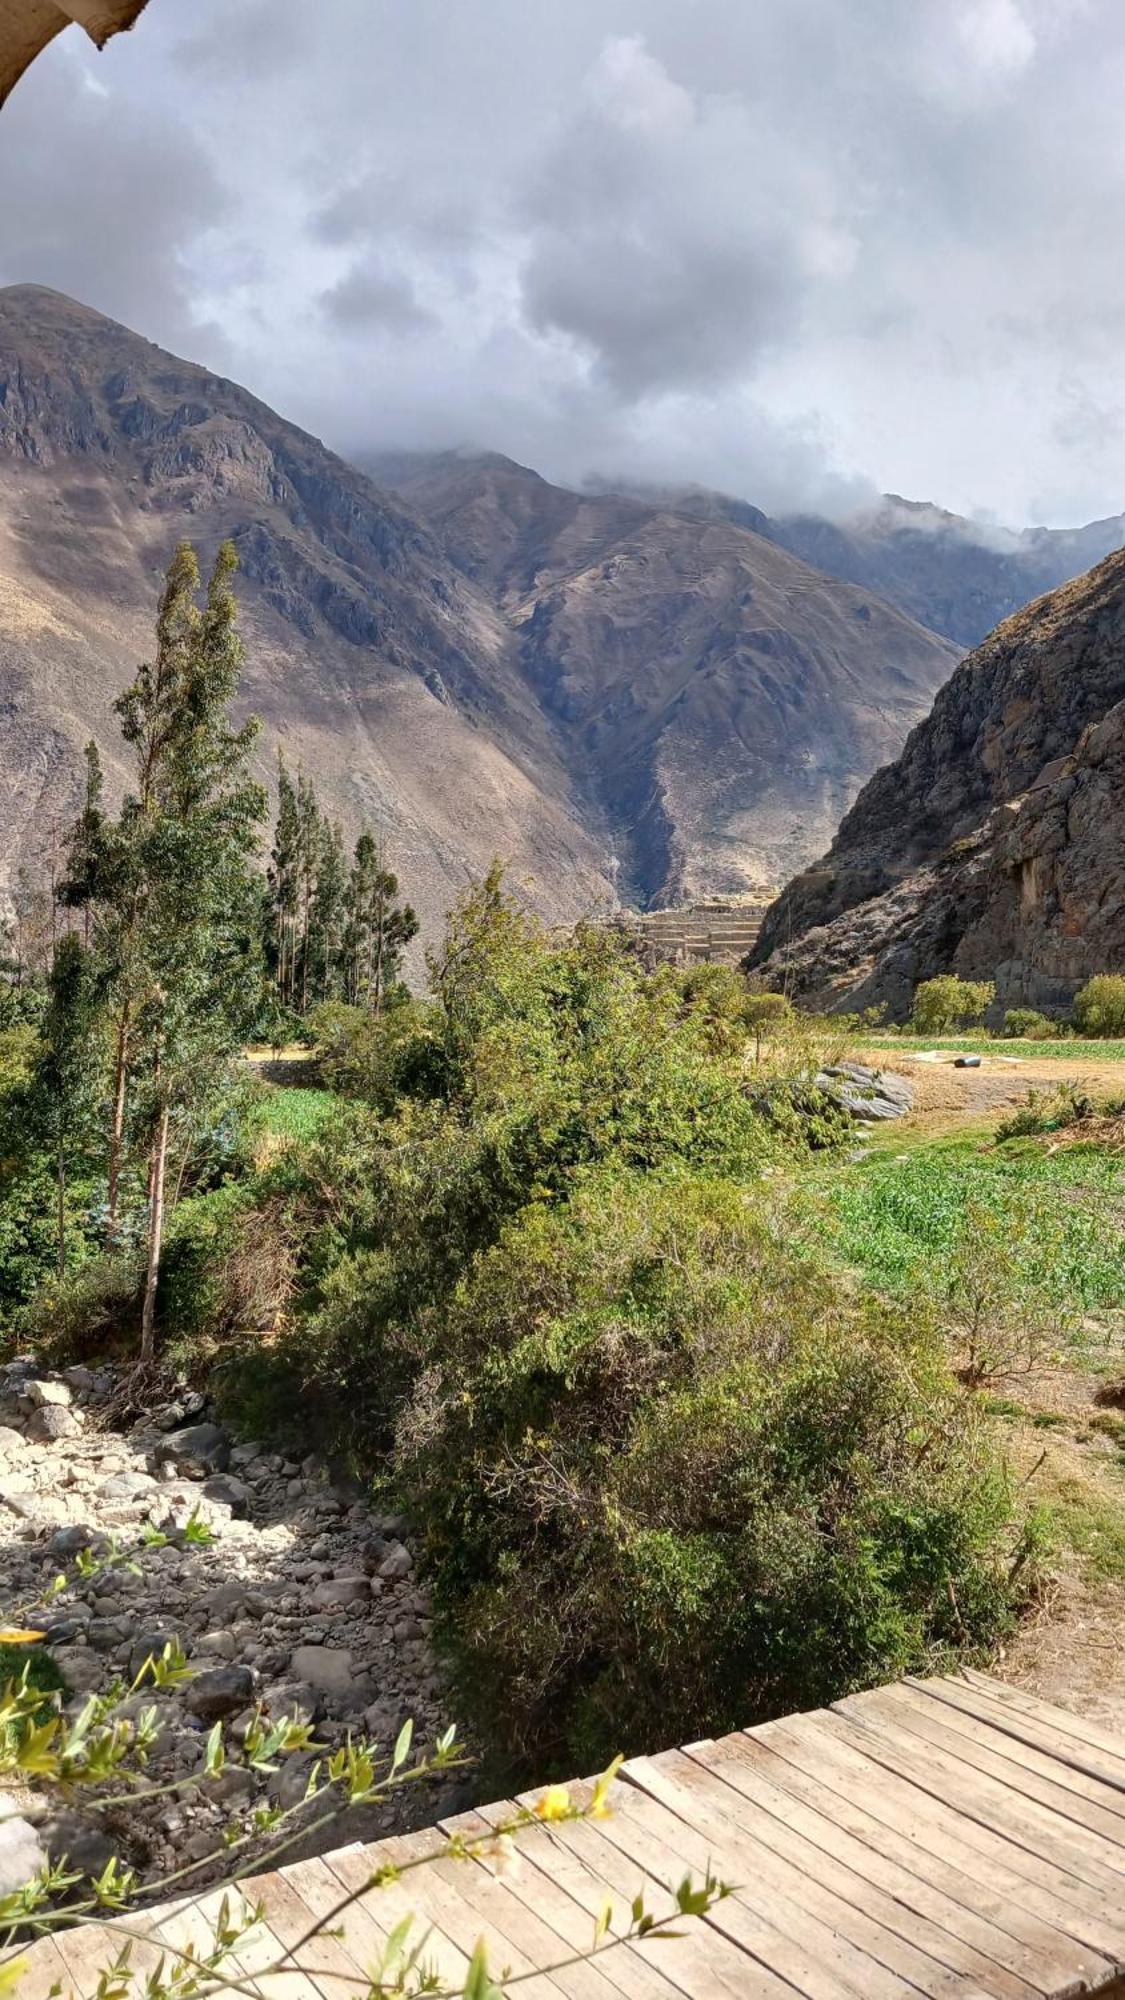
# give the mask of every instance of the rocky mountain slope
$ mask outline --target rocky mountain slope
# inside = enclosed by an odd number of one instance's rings
[[[775,980],[784,973],[797,994],[837,1008],[886,1001],[897,1016],[906,1012],[914,983],[944,970],[997,979],[999,1004],[1062,1008],[1091,973],[1125,965],[1125,556],[1119,553],[1004,623],[956,672],[897,760],[876,774],[859,796],[822,861],[796,878],[767,914],[754,956]]]
[[[877,757],[898,746],[956,660],[956,651],[865,589],[829,579],[746,527],[617,494],[566,492],[502,457],[451,454],[379,458],[371,469],[428,520],[448,556],[488,597],[516,634],[523,677],[568,743],[608,823],[628,890],[645,902],[750,890],[777,881],[833,827]]]
[[[189,536],[207,559],[225,534],[238,544],[248,657],[244,703],[262,716],[261,770],[272,776],[278,744],[311,773],[326,804],[353,833],[364,818],[376,823],[431,932],[469,872],[500,851],[549,916],[567,918],[612,894],[604,841],[583,788],[572,780],[555,730],[521,672],[518,647],[504,618],[449,560],[420,520],[319,444],[232,383],[171,356],[96,313],[39,287],[0,290],[0,862],[8,876],[24,861],[35,866],[75,806],[84,740],[98,739],[112,781],[125,781],[112,700],[150,646],[159,579],[178,537]]]
[[[224,534],[239,547],[249,656],[245,702],[262,716],[261,769],[271,772],[278,743],[304,765],[347,830],[375,821],[430,933],[468,873],[499,851],[550,918],[564,920],[622,893],[647,900],[776,883],[818,850],[874,763],[895,751],[954,661],[952,649],[862,589],[836,584],[746,531],[622,500],[588,503],[502,461],[463,465],[440,506],[432,490],[397,499],[231,382],[171,356],[82,306],[36,287],[0,292],[0,696],[7,723],[0,746],[0,859],[9,870],[43,852],[73,809],[84,739],[98,738],[113,780],[124,781],[110,701],[148,645],[159,577],[177,537],[188,534],[206,558]]]
[[[886,494],[878,504],[838,522],[814,515],[772,518],[745,501],[705,490],[667,496],[672,505],[705,518],[728,520],[774,542],[825,573],[875,591],[928,628],[946,636],[964,650],[975,646],[999,623],[1033,599],[1074,578],[1125,544],[1125,513],[1072,529],[1033,528],[1018,533],[998,527],[984,527],[933,505]]]

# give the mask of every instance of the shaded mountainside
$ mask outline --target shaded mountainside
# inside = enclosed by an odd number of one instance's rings
[[[746,502],[706,491],[680,496],[677,503],[707,517],[727,519],[773,541],[824,572],[875,591],[910,616],[965,649],[975,646],[999,623],[1033,599],[1076,577],[1125,544],[1125,514],[1069,530],[1035,528],[1019,532],[984,527],[935,506],[888,495],[877,505],[838,523],[811,515],[772,519]]]
[[[612,831],[627,889],[645,903],[742,892],[774,884],[825,838],[878,758],[897,748],[955,662],[956,651],[868,591],[828,578],[743,526],[616,494],[568,492],[498,455],[446,454],[378,458],[371,469],[426,517],[450,559],[485,592],[517,635],[524,678],[556,725]]]
[[[499,850],[549,916],[566,919],[612,893],[604,845],[585,796],[573,785],[553,727],[520,670],[518,647],[504,618],[443,553],[430,529],[368,479],[234,384],[172,356],[101,316],[39,287],[0,290],[0,860],[8,871],[37,858],[75,806],[84,740],[98,739],[113,783],[125,781],[112,700],[150,646],[159,580],[177,538],[188,535],[207,558],[225,534],[238,545],[248,656],[244,705],[262,715],[261,768],[272,775],[278,743],[313,776],[325,805],[353,833],[365,817],[376,824],[431,929],[467,876]]]
[[[822,861],[796,878],[767,914],[754,957],[775,981],[784,974],[799,996],[832,1006],[860,1006],[883,1001],[902,1017],[915,982],[946,970],[998,980],[998,1004],[1062,1008],[1091,973],[1125,968],[1125,558],[1120,553],[1007,621],[959,668],[899,757],[866,785]]]

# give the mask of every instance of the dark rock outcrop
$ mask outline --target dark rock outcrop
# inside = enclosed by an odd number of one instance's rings
[[[1092,973],[1125,968],[1125,555],[1117,555],[1006,623],[958,670],[896,763],[877,774],[857,800],[824,861],[792,883],[768,914],[753,957],[771,978],[785,973],[791,990],[807,1001],[839,1009],[882,1003],[901,1019],[917,982],[945,971],[997,981],[997,1010],[1021,1004],[1061,1013]]]

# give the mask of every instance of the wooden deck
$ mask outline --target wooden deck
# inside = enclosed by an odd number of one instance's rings
[[[341,1934],[296,1951],[292,1969],[257,1985],[272,2000],[356,2000],[373,1957],[400,1916],[413,1908],[431,1929],[428,1956],[452,1983],[462,1977],[477,1938],[491,1938],[495,1966],[533,1976],[515,1990],[533,2000],[791,2000],[917,2000],[918,1995],[1027,2000],[1125,1990],[1125,1739],[976,1673],[955,1678],[906,1682],[723,1738],[633,1760],[624,1767],[609,1820],[537,1826],[520,1837],[518,1872],[497,1877],[490,1862],[433,1859],[400,1884],[365,1894],[346,1911]],[[429,1853],[440,1836],[434,1830],[285,1866],[244,1886],[265,1904],[268,1923],[239,1946],[239,1974],[252,1980],[383,1862]],[[669,1886],[709,1868],[738,1888],[675,1941],[626,1945],[561,1971],[557,1962],[590,1945],[594,1920],[610,1895],[622,1917],[642,1883],[650,1910],[663,1914]],[[44,2000],[54,1981],[84,1996],[120,1941],[87,1928],[36,1945],[19,2000]],[[150,1913],[137,1962],[197,1934],[215,1896]],[[502,1803],[445,1825],[478,1833],[511,1810]]]

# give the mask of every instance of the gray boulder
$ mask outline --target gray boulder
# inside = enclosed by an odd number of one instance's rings
[[[79,1434],[82,1429],[82,1422],[78,1413],[67,1407],[56,1403],[48,1403],[34,1409],[28,1421],[26,1436],[34,1442],[47,1443]]]
[[[154,1454],[157,1465],[169,1465],[177,1475],[205,1481],[213,1474],[226,1472],[230,1462],[231,1442],[226,1432],[213,1423],[203,1423],[173,1431],[162,1438],[156,1446]]]
[[[188,1709],[202,1721],[211,1724],[242,1711],[254,1700],[254,1676],[249,1666],[231,1664],[202,1673],[188,1685],[186,1699]]]
[[[38,1832],[27,1820],[20,1816],[14,1800],[8,1794],[0,1794],[0,1895],[14,1894],[24,1887],[47,1863],[48,1854]]]
[[[202,1490],[205,1498],[230,1508],[233,1518],[247,1518],[251,1497],[250,1489],[244,1482],[228,1472],[222,1472],[211,1475],[204,1481]]]
[[[854,1062],[844,1062],[826,1067],[815,1079],[818,1086],[835,1096],[851,1116],[859,1120],[884,1121],[903,1117],[913,1108],[914,1089],[906,1078],[890,1071],[878,1070]]]

